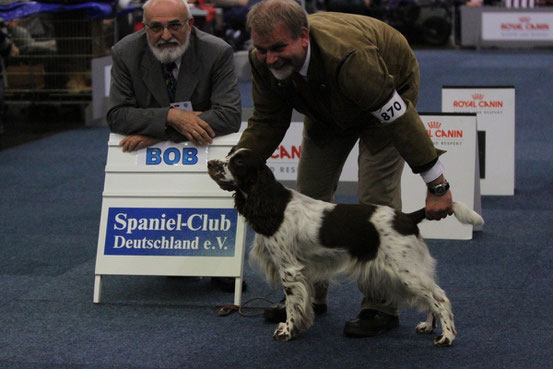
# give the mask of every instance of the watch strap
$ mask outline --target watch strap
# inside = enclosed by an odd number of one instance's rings
[[[428,191],[433,194],[436,195],[441,196],[443,195],[449,190],[450,186],[449,182],[445,181],[444,183],[440,183],[434,186],[428,187]]]

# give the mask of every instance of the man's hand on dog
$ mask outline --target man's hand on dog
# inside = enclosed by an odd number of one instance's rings
[[[426,218],[430,220],[439,220],[445,218],[449,215],[453,214],[453,210],[452,195],[449,189],[444,195],[440,196],[435,195],[428,192],[426,199],[426,204],[425,208]]]
[[[431,193],[427,191],[426,203],[425,208],[426,218],[430,220],[439,220],[445,218],[449,215],[453,215],[453,208],[452,195],[450,190],[448,189],[446,193],[442,195],[436,195]],[[428,186],[433,186],[439,183],[444,183],[445,180],[442,174],[438,178],[428,184]]]

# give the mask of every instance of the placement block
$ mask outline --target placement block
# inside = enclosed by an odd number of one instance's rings
[[[444,175],[450,184],[454,201],[460,201],[481,214],[480,192],[477,174],[478,168],[477,155],[476,114],[420,113],[421,118],[427,129],[429,136],[436,147],[448,151],[439,158],[445,169]],[[439,239],[472,239],[473,226],[459,223],[454,216],[438,221],[423,221],[419,226],[422,236],[426,238]],[[427,189],[420,175],[412,173],[409,167],[405,166],[402,178],[402,199],[404,212],[412,212],[425,206],[426,193]]]
[[[240,305],[245,244],[245,222],[235,209],[231,192],[221,190],[207,173],[207,160],[224,158],[237,141],[240,135],[234,134],[216,138],[211,146],[197,147],[189,143],[164,142],[136,152],[124,153],[119,145],[122,135],[110,134],[100,224],[95,275],[94,303],[100,302],[102,275],[141,275],[234,277],[236,281],[234,304]]]
[[[515,90],[513,86],[442,86],[442,112],[476,113],[479,147],[480,184],[482,195],[514,195],[515,183]]]

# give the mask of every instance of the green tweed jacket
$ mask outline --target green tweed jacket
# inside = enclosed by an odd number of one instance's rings
[[[369,17],[339,13],[325,12],[309,15],[311,56],[308,72],[307,81],[318,102],[316,110],[306,107],[291,81],[278,81],[257,57],[255,49],[249,54],[252,73],[252,93],[254,105],[254,112],[237,146],[251,148],[268,158],[281,142],[290,124],[293,108],[305,114],[305,134],[322,144],[331,142],[333,137],[344,135],[357,135],[363,138],[371,152],[377,152],[388,145],[394,145],[415,173],[419,173],[430,168],[442,152],[434,147],[415,108],[419,85],[419,72],[417,60],[404,37],[398,32],[384,23]],[[383,123],[370,113],[384,107],[396,90],[407,104],[407,110],[402,116],[391,123]]]

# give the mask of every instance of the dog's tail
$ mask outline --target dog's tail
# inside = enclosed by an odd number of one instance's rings
[[[460,202],[453,202],[453,210],[454,214],[458,221],[464,224],[483,225],[484,221],[482,217],[477,213],[468,207],[464,204]],[[422,220],[426,219],[425,208],[422,208],[406,215],[416,224],[420,223]]]
[[[483,218],[477,213],[468,207],[464,204],[460,202],[453,202],[453,209],[455,217],[463,224],[470,224],[479,226],[484,224]]]

